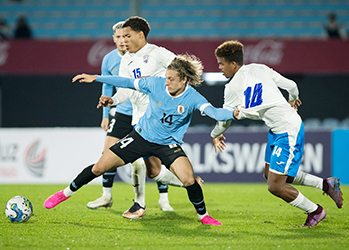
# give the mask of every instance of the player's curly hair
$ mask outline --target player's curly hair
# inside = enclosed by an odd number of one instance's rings
[[[216,57],[223,57],[227,62],[231,62],[233,61],[237,63],[239,65],[243,65],[243,44],[238,41],[230,40],[232,41],[227,41],[220,45],[216,48],[215,53]]]
[[[125,21],[125,22],[122,27],[125,28],[125,27],[129,27],[134,31],[138,32],[142,31],[145,37],[146,40],[150,30],[150,26],[148,22],[143,18],[138,16],[134,16],[129,18]]]
[[[195,55],[183,54],[181,55],[177,55],[171,62],[168,66],[167,69],[177,71],[181,81],[182,80],[186,77],[187,77],[187,84],[189,84],[193,86],[199,86],[203,80],[202,79],[201,77],[203,72],[203,67],[202,63],[199,58],[198,59]]]

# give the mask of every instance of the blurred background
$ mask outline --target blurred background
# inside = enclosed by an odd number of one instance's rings
[[[273,68],[285,76],[297,82],[303,104],[298,111],[304,121],[306,131],[314,131],[313,138],[320,138],[317,132],[326,131],[326,140],[320,143],[314,142],[311,152],[320,159],[322,173],[331,174],[331,167],[322,165],[333,165],[333,152],[337,147],[342,149],[337,166],[342,165],[342,161],[349,152],[345,141],[349,140],[349,113],[347,105],[349,90],[349,0],[219,0],[133,0],[129,1],[107,0],[0,0],[0,126],[3,132],[0,137],[0,164],[11,158],[10,152],[14,152],[17,144],[11,142],[5,143],[6,129],[27,128],[84,127],[99,128],[103,112],[95,108],[102,90],[99,84],[83,85],[71,83],[71,78],[78,73],[100,74],[100,67],[103,56],[115,48],[112,38],[112,25],[135,15],[142,16],[149,22],[151,29],[148,39],[150,43],[165,47],[175,53],[193,53],[201,59],[205,67],[204,83],[197,89],[216,107],[222,106],[224,85],[227,81],[219,72],[214,53],[215,47],[227,40],[240,40],[244,45],[245,63],[263,63]],[[261,148],[266,139],[267,128],[261,123],[253,121],[233,122],[231,128],[235,131],[250,132],[263,132],[260,142]],[[212,119],[201,116],[198,111],[193,118],[190,130],[197,132],[204,131],[206,136],[215,123]],[[0,177],[15,175],[12,165],[5,165],[0,172]],[[316,156],[308,169],[316,172]],[[322,151],[316,146],[320,144],[324,147],[330,146]],[[245,133],[240,141],[242,146],[246,140]],[[338,134],[335,141],[335,131],[347,131]],[[98,155],[103,147],[98,145],[97,151]],[[325,164],[323,151],[329,161]],[[259,178],[263,167],[257,171]],[[15,134],[21,130],[10,130]],[[349,184],[349,172],[347,172],[347,181]],[[248,153],[245,161],[249,160]]]
[[[245,63],[264,63],[297,82],[299,86],[301,99],[304,104],[299,111],[307,126],[316,127],[349,127],[348,109],[345,104],[349,90],[349,44],[346,39],[349,28],[349,0],[343,0],[263,0],[259,1],[245,0],[193,0],[189,1],[151,0],[114,1],[98,0],[60,0],[0,0],[1,35],[0,52],[0,86],[1,90],[0,127],[44,127],[67,126],[88,127],[99,126],[102,111],[94,109],[101,91],[99,85],[74,85],[70,83],[71,77],[78,73],[100,73],[100,66],[103,56],[115,47],[112,41],[112,25],[133,15],[138,15],[147,19],[151,27],[149,42],[165,47],[176,53],[193,53],[203,60],[206,73],[219,71],[214,54],[214,49],[223,41],[232,39],[242,41],[245,45]],[[221,106],[225,81],[220,74],[206,74],[204,83],[198,90],[202,93],[216,106]],[[196,113],[191,126],[211,126],[215,122]],[[239,125],[257,125],[251,121]]]

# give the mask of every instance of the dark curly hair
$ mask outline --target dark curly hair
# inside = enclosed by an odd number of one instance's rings
[[[231,40],[233,41],[227,41],[220,45],[216,48],[215,53],[216,57],[223,57],[227,62],[231,62],[233,61],[237,63],[239,65],[243,65],[243,44],[238,41],[235,41]]]
[[[144,18],[136,16],[134,16],[129,18],[125,21],[125,22],[122,27],[125,28],[125,27],[129,27],[134,31],[138,32],[142,31],[145,37],[146,40],[150,30],[150,26],[149,24]]]

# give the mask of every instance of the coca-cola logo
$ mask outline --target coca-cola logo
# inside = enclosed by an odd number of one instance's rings
[[[99,66],[100,66],[102,61],[103,57],[111,51],[117,47],[114,45],[112,46],[107,43],[107,41],[103,40],[99,40],[92,46],[88,53],[87,59],[89,64],[94,67]]]
[[[245,64],[252,63],[261,63],[269,65],[278,65],[280,64],[284,54],[283,50],[284,46],[283,42],[279,42],[271,40],[263,40],[258,43],[254,45],[248,45],[244,46],[244,62]]]
[[[0,42],[0,66],[5,65],[6,62],[8,57],[8,51],[10,46],[9,42],[5,41],[1,41],[3,42]]]

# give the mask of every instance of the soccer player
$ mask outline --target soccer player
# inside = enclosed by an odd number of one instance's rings
[[[109,120],[110,107],[103,107],[103,116],[101,126],[107,133],[103,151],[104,153],[111,146],[132,131],[133,128],[131,124],[132,120],[132,105],[129,99],[127,101],[117,106],[115,115],[111,115]],[[123,36],[123,32],[122,27],[125,22],[121,21],[112,26],[113,34],[113,40],[117,48],[110,52],[103,58],[101,70],[102,75],[118,75],[119,73],[121,59],[127,51]],[[111,207],[113,203],[112,194],[112,189],[114,180],[116,173],[116,168],[103,174],[102,185],[103,183],[103,192],[102,197],[88,203],[87,207],[91,209],[97,209],[100,207]],[[134,188],[137,200],[138,196],[144,197],[145,181],[138,181],[138,177],[135,170],[144,168],[144,164],[142,159],[132,162],[132,177],[137,183]],[[167,186],[158,181],[160,197],[164,197],[161,204],[160,208],[165,211],[170,210],[174,210],[169,206],[169,202],[167,198]],[[102,86],[102,95],[112,96],[114,87],[112,85],[104,84]],[[117,91],[119,89],[115,87]]]
[[[120,70],[119,75],[124,77],[135,78],[139,78],[145,76],[160,76],[164,77],[166,68],[176,55],[162,47],[147,43],[147,38],[150,31],[150,27],[147,21],[143,18],[135,16],[127,19],[123,25],[123,38],[128,51],[123,57],[120,64]],[[123,217],[130,219],[135,219],[143,217],[146,211],[145,204],[145,188],[146,168],[142,165],[132,166],[135,194],[134,204],[128,210],[123,213]],[[130,98],[133,109],[132,125],[135,125],[143,115],[148,104],[148,96],[142,93],[129,89],[120,89],[117,93],[118,99],[124,101]],[[162,211],[173,211],[168,199],[168,186],[158,181],[158,187],[160,194],[159,204]],[[146,164],[156,164],[161,165],[160,161],[154,156],[144,160]],[[165,167],[163,171],[168,171]]]
[[[233,119],[234,111],[214,108],[208,101],[190,85],[197,86],[201,83],[202,64],[195,56],[183,55],[175,58],[166,69],[166,78],[160,77],[149,77],[136,80],[117,76],[100,76],[83,74],[75,76],[72,81],[84,82],[88,83],[97,81],[120,87],[129,88],[143,92],[149,96],[149,104],[144,115],[140,119],[132,132],[112,146],[108,151],[104,153],[95,165],[86,167],[73,181],[67,188],[49,197],[44,204],[46,208],[50,209],[69,198],[80,188],[111,168],[118,167],[144,156],[154,155],[181,180],[187,190],[189,199],[195,207],[200,221],[204,224],[221,225],[221,223],[209,216],[207,212],[201,187],[195,179],[192,166],[189,160],[180,145],[191,120],[193,110],[198,110],[214,119],[223,121]],[[115,102],[111,97],[101,96],[99,106],[109,106]],[[160,172],[161,166],[156,165],[147,165],[147,170],[156,174]]]
[[[301,104],[297,86],[295,82],[284,77],[265,65],[261,64],[243,65],[243,45],[237,41],[227,41],[217,47],[215,53],[220,69],[226,78],[232,78],[225,87],[223,107],[230,110],[236,109],[235,118],[241,119],[246,118],[264,121],[269,128],[268,141],[265,154],[266,165],[264,175],[267,180],[269,192],[290,204],[303,210],[308,214],[306,221],[303,226],[315,226],[327,216],[323,207],[312,202],[290,184],[310,186],[321,189],[334,200],[338,208],[342,207],[343,200],[338,177],[323,179],[304,172],[299,169],[303,153],[304,141],[304,129],[302,120],[296,111]],[[225,144],[223,134],[229,126],[231,122],[218,122],[210,135],[216,152],[224,150]],[[278,87],[287,90],[289,94],[289,102],[284,98]]]

